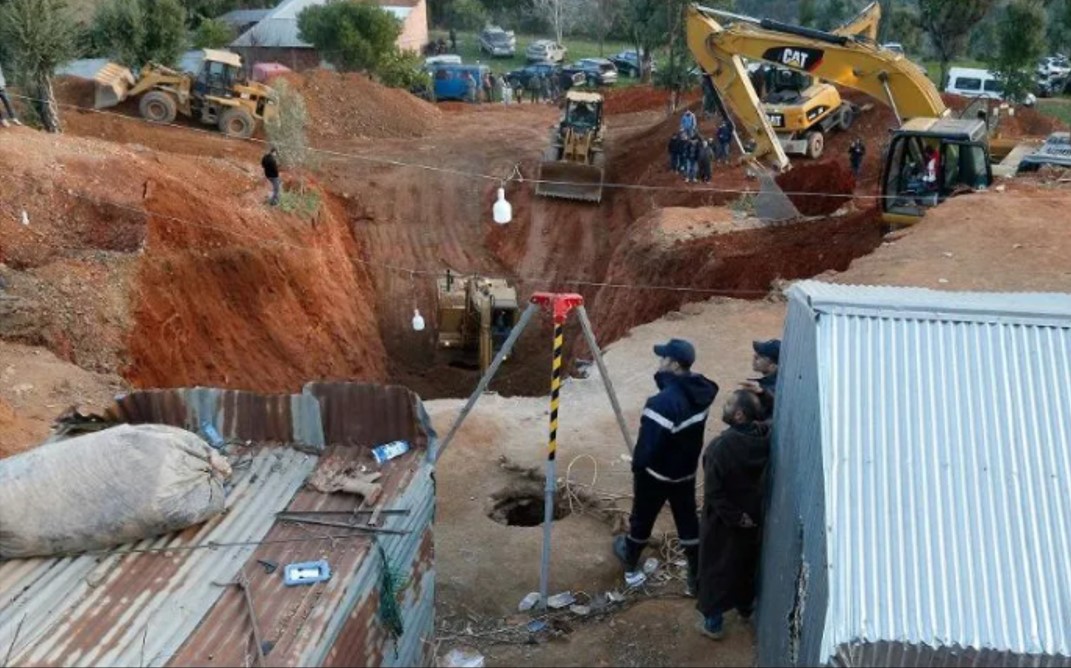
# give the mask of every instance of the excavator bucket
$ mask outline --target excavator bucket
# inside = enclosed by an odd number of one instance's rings
[[[115,63],[107,63],[94,75],[95,89],[95,95],[94,108],[99,109],[113,107],[125,100],[129,91],[135,84],[134,74],[127,68]]]
[[[564,161],[544,161],[540,166],[536,192],[540,196],[600,203],[602,197],[604,177],[604,169],[600,166]]]

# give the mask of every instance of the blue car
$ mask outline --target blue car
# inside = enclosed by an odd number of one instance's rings
[[[477,100],[482,94],[482,88],[481,83],[485,74],[490,73],[490,68],[485,65],[478,65],[447,63],[434,63],[427,68],[432,77],[435,99],[441,101],[455,100],[460,101],[469,101],[467,74],[471,75],[476,84],[476,90]]]

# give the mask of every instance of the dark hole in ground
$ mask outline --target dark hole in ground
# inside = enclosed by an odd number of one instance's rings
[[[493,502],[487,514],[492,520],[507,526],[533,527],[542,525],[544,520],[544,494],[533,491],[514,492],[506,496],[491,499]],[[563,500],[561,492],[556,495],[553,517],[554,521],[562,519],[570,514],[569,508]]]

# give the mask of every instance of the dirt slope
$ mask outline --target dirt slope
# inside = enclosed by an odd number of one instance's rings
[[[385,366],[366,272],[354,259],[361,251],[330,199],[314,221],[306,221],[263,206],[263,185],[251,166],[136,150],[85,139],[49,136],[26,129],[0,134],[0,199],[7,204],[0,219],[0,256],[10,267],[5,274],[19,319],[5,318],[0,337],[49,347],[61,357],[101,371],[120,371],[137,387],[204,384],[265,390],[292,390],[312,378],[384,378]],[[26,210],[30,225],[21,225],[21,210]]]

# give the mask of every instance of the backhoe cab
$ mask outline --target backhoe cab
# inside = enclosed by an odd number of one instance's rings
[[[454,364],[472,364],[473,357],[482,374],[489,367],[494,356],[502,347],[519,318],[516,290],[504,279],[496,279],[477,276],[457,277],[448,271],[446,276],[437,280],[438,316],[437,344],[439,348],[450,353]]]
[[[235,53],[205,48],[200,71],[194,75],[151,63],[144,66],[137,77],[127,68],[114,63],[105,64],[95,75],[96,91],[95,107],[99,109],[115,106],[127,99],[140,96],[139,111],[142,117],[152,122],[168,124],[173,122],[179,113],[217,127],[226,135],[239,138],[251,137],[259,123],[276,112],[277,97],[271,88],[261,83],[247,81],[243,73],[241,58]]]
[[[602,199],[604,168],[603,137],[604,132],[603,97],[598,93],[570,90],[565,94],[565,105],[561,121],[551,132],[550,145],[546,150],[540,168],[535,194],[540,196],[598,202]]]

